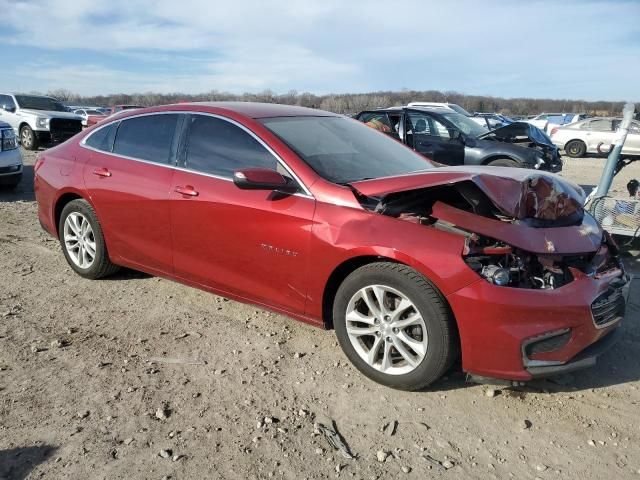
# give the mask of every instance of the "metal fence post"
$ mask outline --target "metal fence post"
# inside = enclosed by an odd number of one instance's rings
[[[606,164],[594,195],[595,199],[606,196],[610,188],[614,175],[615,170],[633,117],[635,106],[633,103],[626,103],[623,109],[623,118],[618,131],[612,142],[612,149],[608,156]]]

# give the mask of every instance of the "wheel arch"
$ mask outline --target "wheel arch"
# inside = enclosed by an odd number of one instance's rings
[[[75,190],[69,190],[59,195],[54,204],[53,215],[53,219],[56,235],[59,235],[59,224],[62,211],[67,204],[74,200],[81,199],[86,201],[91,204],[91,201],[86,197],[82,195],[79,191]]]
[[[424,270],[413,262],[405,260],[401,258],[382,255],[370,254],[360,254],[362,255],[352,256],[336,266],[328,278],[323,291],[322,300],[322,315],[323,327],[326,329],[333,329],[333,304],[339,287],[349,274],[361,267],[373,263],[378,263],[382,262],[395,263],[407,266],[419,272],[441,297],[449,311],[457,333],[458,328],[456,319],[452,309],[446,297],[439,286],[433,280],[429,275],[425,274]]]

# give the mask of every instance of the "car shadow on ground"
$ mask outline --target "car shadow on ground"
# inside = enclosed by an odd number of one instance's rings
[[[58,448],[48,445],[41,445],[39,446],[21,447],[5,450],[0,450],[0,479],[23,480],[29,477],[32,471],[36,466],[50,458]]]
[[[35,201],[34,186],[34,167],[31,165],[24,165],[23,170],[22,178],[19,184],[15,189],[9,190],[0,185],[0,202]]]

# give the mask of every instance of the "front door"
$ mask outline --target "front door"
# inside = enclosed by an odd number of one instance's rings
[[[172,272],[172,260],[169,209],[169,193],[174,170],[171,164],[175,156],[174,138],[180,114],[156,114],[130,118],[98,130],[88,137],[86,144],[92,151],[84,169],[84,181],[104,231],[108,249],[115,260],[122,259],[127,265],[157,272]]]
[[[175,272],[179,276],[220,291],[299,313],[304,313],[310,235],[315,205],[314,199],[303,192],[285,195],[263,190],[240,190],[232,181],[233,172],[238,169],[256,167],[275,169],[286,175],[287,171],[264,145],[245,129],[223,118],[210,115],[194,114],[188,117],[183,163],[173,179],[171,198],[171,214]]]
[[[416,151],[436,162],[447,165],[460,165],[464,164],[464,145],[461,140],[456,134],[456,130],[451,126],[446,125],[434,117],[426,113],[409,111],[406,115],[405,129],[406,143]]]

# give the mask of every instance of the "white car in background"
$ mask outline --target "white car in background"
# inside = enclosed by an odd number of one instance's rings
[[[522,120],[537,127],[549,134],[553,128],[574,123],[586,119],[587,115],[583,113],[542,113],[532,118],[525,120]]]
[[[11,189],[15,188],[19,183],[21,179],[23,170],[23,162],[16,135],[12,127],[7,123],[0,121],[0,189],[6,188]]]
[[[620,118],[596,117],[568,125],[551,128],[550,137],[554,144],[565,151],[568,156],[575,158],[583,157],[587,153],[606,155],[609,150],[621,122]],[[640,122],[632,121],[622,152],[627,155],[640,155]]]

